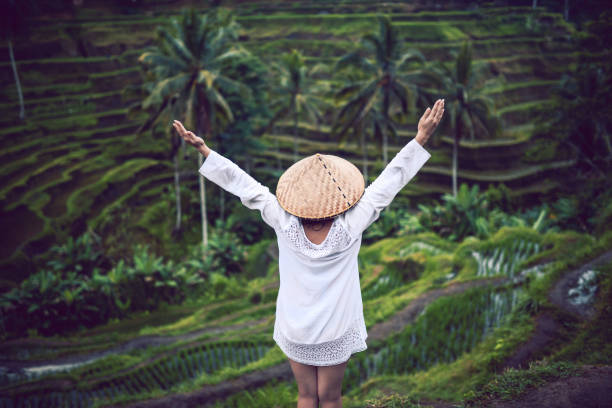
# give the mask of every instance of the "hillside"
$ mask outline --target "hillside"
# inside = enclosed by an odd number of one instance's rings
[[[14,50],[26,104],[26,121],[18,120],[18,100],[6,44],[1,45],[0,80],[2,84],[0,131],[2,168],[0,195],[4,235],[0,246],[4,284],[20,280],[34,270],[36,260],[52,245],[92,228],[105,237],[116,232],[115,225],[130,225],[130,241],[145,240],[167,250],[168,237],[160,229],[162,212],[171,211],[172,161],[167,157],[168,141],[148,133],[136,138],[135,131],[144,120],[143,114],[128,114],[128,108],[143,99],[141,70],[136,61],[142,50],[153,42],[156,27],[178,13],[181,3],[165,1],[141,1],[138,6],[148,11],[137,14],[134,8],[106,6],[104,2],[90,2],[72,12],[29,21],[29,36],[15,39]],[[235,10],[242,28],[241,43],[269,64],[279,53],[298,47],[310,63],[327,62],[356,47],[362,34],[372,27],[377,12],[391,12],[394,25],[400,29],[407,46],[419,49],[430,60],[448,61],[463,39],[473,43],[475,62],[490,64],[490,75],[507,81],[491,92],[504,122],[502,137],[496,140],[462,140],[459,152],[459,180],[484,186],[501,181],[511,188],[513,194],[528,202],[552,195],[562,179],[564,169],[575,163],[570,153],[562,151],[538,155],[529,161],[529,150],[544,148],[530,145],[533,115],[549,101],[549,88],[580,60],[598,61],[603,55],[579,50],[571,38],[575,29],[558,14],[528,7],[501,7],[497,1],[481,7],[458,7],[460,0],[447,5],[449,9],[428,9],[428,2],[388,2],[380,6],[360,1],[335,3],[301,2],[235,2]],[[428,148],[433,156],[414,181],[400,195],[420,202],[450,191],[452,136],[441,134]],[[272,188],[275,184],[277,160],[284,169],[292,163],[291,124],[284,123],[262,138],[271,147],[278,143],[280,151],[271,148],[255,153],[253,175]],[[299,123],[299,152],[302,157],[319,151],[343,155],[359,166],[362,162],[356,144],[351,142],[341,149],[329,138],[329,124]],[[390,156],[415,135],[416,113],[400,131],[400,139],[391,141]],[[369,146],[370,174],[376,175],[382,168],[380,149],[373,144]],[[195,157],[191,168],[185,170],[184,182],[192,192],[196,189]],[[215,186],[208,191],[211,196],[218,194]],[[188,239],[197,237],[195,230]],[[194,220],[199,216],[189,211]]]
[[[610,364],[609,303],[612,254],[609,250],[612,237],[609,233],[596,240],[590,236],[571,232],[542,234],[530,228],[504,228],[487,240],[470,239],[461,244],[445,241],[430,233],[399,235],[362,248],[360,255],[361,286],[368,337],[368,351],[352,355],[343,382],[344,405],[352,407],[365,407],[365,401],[395,394],[428,401],[441,400],[447,405],[485,400],[495,393],[518,395],[552,379],[565,377],[581,364]],[[126,319],[64,337],[36,337],[6,341],[0,345],[3,358],[0,362],[0,407],[21,406],[59,406],[82,407],[119,406],[157,407],[242,406],[295,406],[297,391],[287,359],[271,339],[278,286],[277,263],[262,252],[250,252],[250,258],[263,257],[264,275],[226,290],[216,300],[204,299],[148,313],[136,313]],[[509,382],[493,380],[494,374],[516,376]],[[529,366],[539,360],[539,367]],[[507,368],[520,370],[506,373]]]

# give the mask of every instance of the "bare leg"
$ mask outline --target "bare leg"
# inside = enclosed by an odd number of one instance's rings
[[[297,408],[318,408],[319,403],[317,393],[317,367],[300,363],[289,359],[290,364],[298,386],[298,401]]]
[[[341,394],[342,388],[342,383],[346,366],[348,361],[338,365],[330,366],[321,366],[317,367],[317,387],[318,397],[321,404],[321,408],[342,408],[342,402]]]

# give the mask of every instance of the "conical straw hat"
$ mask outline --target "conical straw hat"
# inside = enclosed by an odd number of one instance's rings
[[[308,219],[319,219],[332,217],[341,214],[356,204],[364,193],[365,187],[364,179],[359,169],[348,161],[340,157],[332,155],[325,155],[317,153],[295,163],[284,172],[279,179],[276,192],[276,196],[283,209],[296,216]]]

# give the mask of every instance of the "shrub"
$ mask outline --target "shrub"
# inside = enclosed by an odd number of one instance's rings
[[[209,239],[208,246],[205,251],[204,258],[209,270],[223,273],[227,276],[238,274],[244,271],[246,260],[246,249],[235,234],[228,227],[228,223],[217,220],[216,225]]]
[[[206,282],[202,277],[199,270],[185,266],[175,265],[172,261],[164,262],[163,258],[149,254],[147,246],[137,245],[131,263],[121,260],[106,272],[95,266],[90,275],[74,270],[56,270],[52,268],[43,269],[25,279],[20,286],[0,295],[0,326],[3,330],[1,334],[2,338],[27,335],[31,330],[44,335],[64,334],[83,327],[91,327],[105,323],[110,319],[125,317],[130,312],[142,310],[153,310],[163,303],[174,304],[182,302],[189,294],[201,292]],[[224,291],[232,295],[240,292],[240,286],[233,280]],[[56,262],[54,268],[66,263]],[[62,247],[70,248],[73,243]]]

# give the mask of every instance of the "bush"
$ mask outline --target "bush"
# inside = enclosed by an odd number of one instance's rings
[[[208,242],[208,247],[203,255],[209,270],[223,273],[227,276],[238,274],[244,271],[246,260],[246,248],[240,241],[235,233],[230,230],[228,223],[217,220],[215,229],[213,230]]]
[[[106,268],[110,267],[110,262],[104,255],[104,251],[100,237],[96,235],[93,231],[89,230],[77,238],[69,237],[66,243],[62,245],[54,245],[49,251],[51,259],[46,262],[46,269],[61,272],[72,271],[90,276],[95,268]]]
[[[91,327],[105,323],[110,319],[125,317],[130,312],[142,310],[153,310],[163,303],[173,304],[180,303],[190,294],[201,293],[206,283],[198,269],[168,262],[149,253],[147,246],[137,245],[131,263],[121,260],[106,272],[95,266],[91,275],[73,270],[55,270],[62,262],[55,262],[52,267],[43,269],[32,275],[22,282],[20,286],[0,296],[0,326],[4,331],[0,334],[3,339],[18,336],[25,336],[30,330],[45,335],[65,334],[84,327]],[[236,283],[232,282],[226,292],[232,294],[239,293]],[[73,261],[73,265],[84,265]],[[71,248],[72,244],[63,247]],[[63,259],[79,259],[67,257]],[[96,258],[92,256],[83,259]]]

